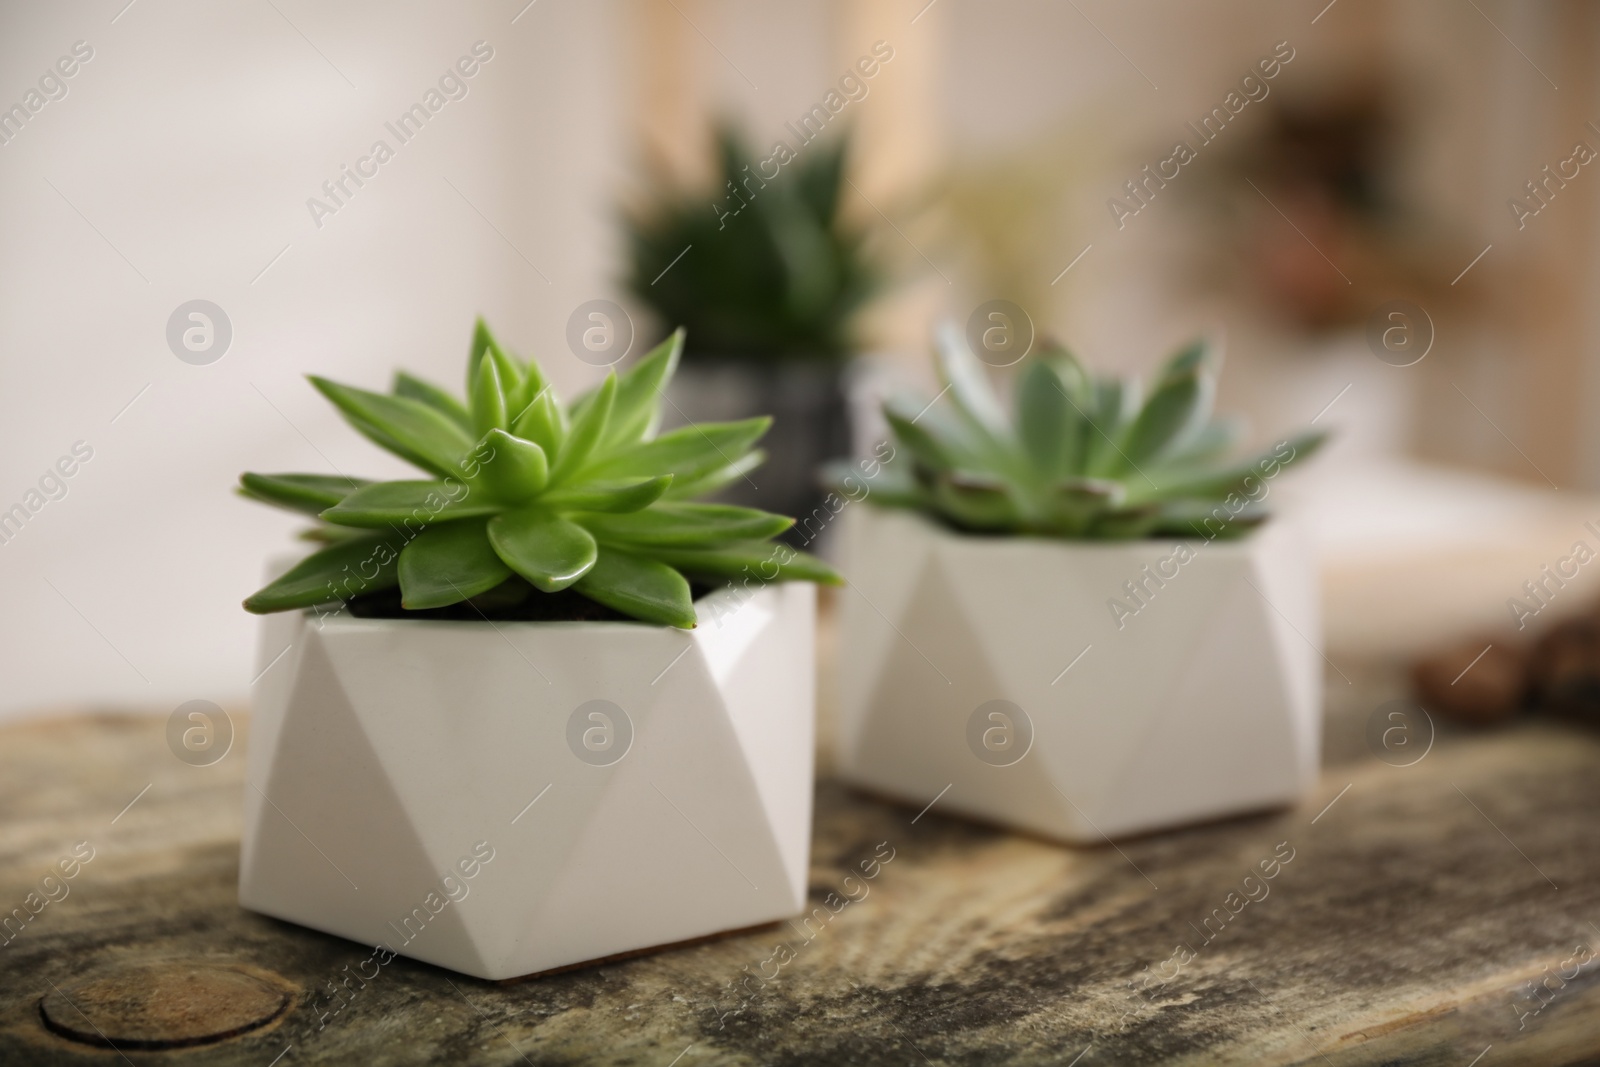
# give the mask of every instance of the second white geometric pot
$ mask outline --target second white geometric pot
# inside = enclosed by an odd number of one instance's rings
[[[785,918],[804,909],[809,861],[814,735],[814,586],[797,582],[764,586],[750,596],[726,588],[696,602],[701,625],[691,631],[631,622],[462,622],[283,614],[265,620],[248,760],[239,896],[243,907],[482,978],[511,978]]]
[[[1291,803],[1305,792],[1316,778],[1320,746],[1322,677],[1316,575],[1293,527],[1276,518],[1241,540],[1088,542],[962,535],[912,512],[860,503],[845,509],[842,569],[854,588],[841,593],[841,774],[847,781],[921,808],[938,797],[939,808],[1074,843],[1089,843]]]

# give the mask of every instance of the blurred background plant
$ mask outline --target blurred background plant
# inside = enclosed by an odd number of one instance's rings
[[[867,229],[846,220],[840,211],[850,151],[849,132],[804,144],[784,163],[757,155],[734,124],[723,121],[714,132],[718,167],[709,186],[678,186],[659,174],[652,195],[625,211],[628,289],[660,323],[684,324],[689,338],[682,369],[669,394],[667,424],[721,421],[770,412],[775,422],[767,442],[768,464],[726,490],[723,498],[794,516],[811,514],[822,502],[815,472],[825,461],[846,454],[852,445],[845,384],[849,360],[859,352],[858,316],[885,284],[885,271],[867,254]]]
[[[708,188],[679,188],[658,184],[654,198],[625,212],[629,259],[626,286],[665,328],[681,324],[687,331],[686,361],[718,359],[767,363],[784,360],[843,361],[857,352],[856,316],[884,284],[883,272],[866,254],[864,228],[847,223],[839,212],[850,148],[849,133],[801,147],[796,157],[770,178],[761,158],[733,123],[724,121],[715,130],[718,174]]]

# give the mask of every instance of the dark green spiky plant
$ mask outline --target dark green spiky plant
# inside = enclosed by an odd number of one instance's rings
[[[864,235],[844,223],[839,213],[848,147],[847,138],[803,146],[788,162],[758,157],[729,125],[718,128],[720,174],[711,190],[667,191],[626,218],[630,255],[627,285],[665,323],[682,323],[691,338],[690,356],[748,359],[842,359],[856,350],[853,324],[856,313],[882,286],[882,275],[863,250]]]
[[[1237,422],[1211,419],[1215,369],[1209,346],[1199,340],[1174,354],[1156,377],[1146,400],[1139,380],[1092,375],[1062,346],[1046,341],[1016,377],[1015,419],[1007,417],[965,340],[948,326],[938,333],[935,356],[946,390],[931,403],[919,398],[896,398],[883,406],[893,433],[910,461],[884,468],[872,486],[872,498],[882,504],[921,509],[964,531],[1100,540],[1152,537],[1236,537],[1265,519],[1266,483],[1285,467],[1316,451],[1326,436],[1320,431],[1303,432],[1250,459],[1228,459],[1239,432]]]
[[[313,539],[331,542],[245,601],[248,611],[263,613],[310,607],[399,587],[405,610],[426,610],[467,602],[500,606],[528,596],[568,590],[640,621],[690,628],[697,622],[686,575],[717,581],[752,577],[838,582],[838,576],[822,562],[769,541],[794,520],[755,509],[691,502],[754,469],[764,457],[754,446],[770,424],[766,417],[688,427],[658,435],[660,391],[679,361],[685,335],[681,329],[620,376],[614,373],[568,408],[558,400],[535,361],[523,362],[502,348],[479,319],[469,353],[467,403],[402,371],[389,394],[371,392],[312,376],[310,380],[361,434],[425,471],[427,479],[377,482],[314,474],[243,474],[240,490],[249,497],[319,518]]]

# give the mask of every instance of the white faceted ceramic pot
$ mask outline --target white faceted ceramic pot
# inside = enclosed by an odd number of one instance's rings
[[[265,620],[249,750],[239,897],[246,908],[482,978],[512,978],[778,920],[803,910],[809,861],[814,737],[814,586],[788,582],[749,592],[718,591],[696,602],[701,625],[692,631],[628,622],[474,622],[371,619],[292,612]]]
[[[845,511],[843,570],[855,589],[841,596],[841,773],[855,785],[922,807],[939,797],[937,808],[1075,843],[1088,843],[1288,804],[1308,790],[1318,770],[1321,716],[1319,610],[1314,567],[1293,526],[1275,519],[1242,540],[1089,542],[963,535],[912,512],[861,503]]]

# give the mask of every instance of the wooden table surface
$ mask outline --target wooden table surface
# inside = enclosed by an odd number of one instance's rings
[[[818,929],[781,925],[667,952],[510,985],[481,982],[397,958],[341,1002],[328,989],[371,949],[242,911],[235,903],[245,730],[228,756],[211,767],[189,767],[168,752],[162,718],[91,716],[14,725],[0,730],[0,908],[14,908],[79,841],[91,842],[95,857],[0,952],[0,1064],[649,1064],[970,1064],[1015,1063],[1477,1064],[1600,1064],[1600,829],[1600,739],[1538,721],[1495,733],[1441,734],[1420,763],[1396,768],[1369,754],[1363,731],[1373,708],[1400,691],[1396,671],[1341,665],[1353,682],[1332,676],[1324,774],[1317,793],[1296,809],[1088,849],[1069,849],[883,803],[820,781],[810,883],[816,904],[832,891],[855,899]],[[86,980],[161,963],[237,965],[284,985],[287,1007],[273,1022],[217,1043],[175,1050],[93,1048],[44,1027],[41,998],[69,1016]],[[1239,897],[1248,870],[1273,855],[1292,855],[1258,899]],[[869,882],[844,879],[884,841],[894,856]]]

